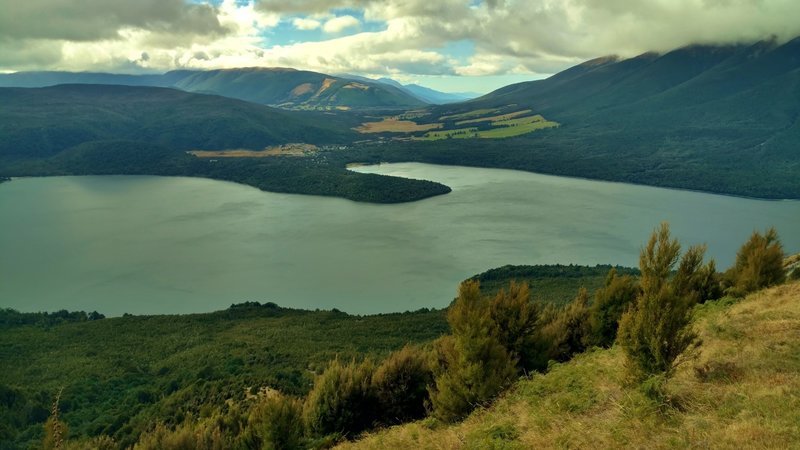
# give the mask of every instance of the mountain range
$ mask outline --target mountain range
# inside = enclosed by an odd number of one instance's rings
[[[467,100],[479,96],[471,93],[455,94],[445,93],[414,84],[404,85],[387,78],[376,80],[352,75],[334,76],[315,72],[283,68],[242,68],[203,71],[195,70],[176,70],[161,74],[130,75],[105,73],[48,71],[42,72],[20,72],[0,75],[0,87],[44,87],[62,84],[99,84],[162,87],[171,87],[190,92],[216,94],[257,103],[290,109],[342,110],[379,108],[392,109],[414,108],[434,104],[450,103]]]
[[[393,86],[407,92],[411,95],[426,103],[434,105],[462,102],[479,97],[481,94],[473,92],[442,92],[423,86],[416,84],[403,84],[393,79],[384,77],[375,79],[349,74],[344,74],[340,77],[371,83],[376,82]]]
[[[267,146],[291,143],[346,145],[348,151],[326,154],[318,160],[340,167],[351,161],[411,161],[518,169],[547,173],[768,198],[800,198],[800,42],[800,38],[783,43],[772,41],[726,46],[694,45],[662,54],[648,53],[632,58],[605,57],[587,61],[543,80],[514,84],[469,101],[433,106],[387,81],[345,78],[288,69],[237,69],[210,71],[175,71],[159,75],[127,75],[50,72],[8,74],[0,76],[0,85],[42,86],[65,81],[88,83],[37,88],[0,88],[0,176],[38,173],[34,170],[17,171],[21,162],[51,158],[77,145],[114,140],[162,146],[171,151],[245,149],[260,150]],[[424,138],[439,129],[461,134],[456,141],[441,133],[433,139]],[[364,121],[382,121],[381,127],[361,127]],[[400,119],[397,114],[413,109],[414,113]],[[294,111],[266,106],[277,105]]]

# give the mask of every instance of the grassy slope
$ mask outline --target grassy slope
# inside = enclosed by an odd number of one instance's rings
[[[699,307],[696,312],[695,326],[702,342],[693,356],[686,359],[667,386],[673,407],[658,406],[624,382],[624,355],[617,348],[586,353],[565,364],[555,366],[549,373],[518,382],[515,387],[490,407],[476,412],[462,423],[440,428],[430,421],[396,427],[370,435],[359,441],[342,445],[344,449],[384,448],[405,449],[642,448],[794,448],[800,440],[800,283],[795,282],[760,292],[732,305],[722,301]]]

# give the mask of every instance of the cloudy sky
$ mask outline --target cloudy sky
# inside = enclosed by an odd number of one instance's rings
[[[485,92],[513,82],[541,78],[585,60],[609,54],[632,56],[647,51],[664,51],[692,43],[743,43],[774,37],[784,41],[800,35],[800,1],[796,0],[0,0],[0,67],[1,71],[42,70],[98,71],[125,73],[158,72],[179,68],[223,68],[253,66],[293,67],[335,74],[347,73],[373,77],[388,76],[403,82],[415,82],[441,90]]]

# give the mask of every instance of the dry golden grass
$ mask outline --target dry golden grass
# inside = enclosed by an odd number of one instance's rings
[[[590,351],[565,364],[557,365],[546,375],[536,375],[520,382],[488,409],[477,411],[461,423],[448,426],[428,420],[391,428],[367,435],[359,441],[342,445],[343,449],[481,449],[576,448],[609,449],[624,448],[647,449],[693,448],[736,449],[769,449],[800,448],[800,283],[796,282],[756,293],[737,303],[723,299],[697,308],[695,326],[702,342],[691,354],[685,356],[675,375],[665,386],[670,406],[656,403],[625,382],[623,353],[617,349]]]
[[[368,122],[364,123],[359,127],[353,129],[361,134],[372,133],[381,133],[385,132],[400,133],[407,133],[437,129],[442,127],[442,123],[421,124],[408,120],[402,120],[395,116],[385,118],[379,122]]]
[[[309,92],[313,90],[313,87],[311,83],[304,83],[295,87],[291,92],[293,96],[300,96]]]
[[[323,82],[321,86],[315,95],[316,96],[320,95],[323,92],[328,89],[334,84],[336,83],[336,80],[331,78],[326,78]]]

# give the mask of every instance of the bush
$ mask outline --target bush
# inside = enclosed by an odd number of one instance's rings
[[[743,296],[751,292],[783,282],[786,276],[783,266],[784,255],[782,245],[774,228],[769,228],[763,236],[755,230],[750,238],[738,251],[734,266],[725,273],[726,293],[733,296]]]
[[[675,362],[679,355],[694,342],[696,336],[690,326],[692,309],[697,297],[696,292],[684,290],[684,278],[694,278],[694,271],[688,269],[700,267],[694,261],[698,258],[702,261],[702,247],[696,247],[687,252],[681,263],[682,267],[687,268],[687,272],[679,277],[669,278],[671,272],[678,259],[680,252],[680,246],[676,240],[670,238],[669,228],[667,224],[662,224],[660,228],[653,233],[647,245],[641,252],[640,261],[642,292],[635,304],[622,315],[618,331],[618,341],[626,354],[629,371],[634,378],[641,381],[663,373],[667,378],[674,369]]]
[[[619,321],[625,310],[634,303],[640,292],[639,286],[635,278],[629,275],[619,276],[613,267],[609,272],[605,282],[605,286],[597,290],[589,312],[589,334],[585,342],[587,346],[611,347],[616,338]]]
[[[557,311],[554,317],[543,328],[542,333],[544,341],[548,344],[547,356],[549,360],[561,362],[567,361],[575,354],[584,351],[586,347],[585,342],[589,332],[589,318],[588,293],[585,288],[581,288],[576,298],[562,309]]]
[[[262,399],[252,410],[248,419],[248,433],[254,437],[257,444],[256,448],[265,450],[294,449],[302,448],[304,432],[303,415],[303,405],[299,400],[283,395],[276,391],[270,391],[269,395]]]
[[[428,386],[433,383],[433,371],[427,354],[418,348],[406,346],[399,351],[392,353],[378,368],[373,375],[372,382],[378,404],[381,420],[385,424],[399,424],[423,418],[426,414],[426,406],[429,402]]]
[[[442,340],[436,348],[441,352],[438,356],[441,366],[437,369],[435,384],[430,393],[434,415],[442,421],[455,421],[464,417],[477,406],[487,403],[508,386],[516,374],[515,362],[496,336],[496,325],[489,313],[489,301],[480,295],[479,285],[478,281],[466,281],[459,287],[459,296],[448,311],[448,319],[453,335],[451,340]]]
[[[319,436],[337,433],[346,436],[356,434],[373,426],[378,416],[377,401],[372,384],[374,366],[369,360],[358,364],[354,361],[344,365],[337,359],[332,362],[322,375],[318,376],[313,387],[305,402],[304,417],[308,430]]]
[[[703,265],[703,259],[706,249],[705,245],[691,246],[684,255],[672,282],[677,294],[683,296],[692,296],[691,302],[696,303],[701,303],[706,301],[719,299],[722,295],[721,280],[716,271],[715,263],[713,259],[709,261],[706,265]]]
[[[537,324],[539,316],[539,309],[536,304],[531,302],[528,284],[511,281],[508,290],[502,289],[497,293],[489,305],[489,314],[493,322],[492,326],[494,335],[516,363],[518,372],[527,372],[538,368],[537,362],[538,352],[537,343],[538,335]]]
[[[133,450],[223,450],[228,447],[218,426],[210,421],[206,420],[201,422],[192,422],[188,421],[172,430],[159,423],[151,432],[145,433],[141,436],[138,443],[133,446]]]

